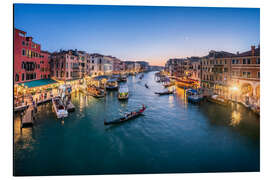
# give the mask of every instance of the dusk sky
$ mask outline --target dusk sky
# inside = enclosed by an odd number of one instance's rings
[[[75,49],[82,50],[92,53],[98,53],[115,56],[123,60],[144,60],[150,62],[151,65],[164,65],[167,59],[176,57],[199,56],[207,55],[210,50],[222,50],[235,53],[249,50],[251,45],[258,45],[260,42],[260,10],[257,8],[202,8],[180,7],[157,7],[135,6],[103,6],[81,5],[52,5],[16,4],[14,7],[14,27],[26,31],[28,36],[33,36],[35,42],[41,44],[42,50],[55,51],[62,49]]]

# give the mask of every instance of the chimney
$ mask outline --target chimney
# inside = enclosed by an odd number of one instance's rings
[[[253,46],[255,45],[251,46],[251,53],[253,57],[255,54],[255,46]]]
[[[239,51],[238,50],[236,54],[239,55]]]

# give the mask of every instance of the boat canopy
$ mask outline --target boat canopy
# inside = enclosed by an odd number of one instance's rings
[[[97,76],[92,79],[99,81],[103,79],[108,79],[108,76],[104,75],[100,76]]]
[[[109,79],[108,78],[107,82],[114,82],[118,80],[114,78],[113,78]]]
[[[127,86],[120,86],[119,91],[119,93],[128,93],[128,91],[129,91]]]

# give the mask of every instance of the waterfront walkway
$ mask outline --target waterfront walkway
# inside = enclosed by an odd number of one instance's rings
[[[32,126],[34,123],[35,110],[35,106],[33,105],[32,105],[28,108],[27,109],[24,114],[21,118],[21,128],[28,126]]]

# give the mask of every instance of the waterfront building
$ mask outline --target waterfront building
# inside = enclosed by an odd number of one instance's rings
[[[179,77],[183,77],[185,72],[184,65],[184,60],[186,59],[174,58],[173,59],[169,59],[166,63],[165,65],[165,69],[168,73],[170,76]]]
[[[137,62],[140,66],[140,70],[139,71],[143,72],[151,70],[150,69],[150,67],[148,62],[144,61],[136,61],[136,64]]]
[[[15,28],[14,31],[14,82],[15,84],[22,83],[30,81],[50,78],[49,62],[50,54],[50,53],[45,51],[41,51],[41,45],[36,43],[33,41],[33,37],[26,36],[26,32],[23,31]]]
[[[59,52],[55,52],[51,54],[51,75],[54,79],[59,80],[74,80],[83,78],[86,74],[86,63],[87,55],[84,51],[70,50],[66,51],[60,50]]]
[[[234,57],[230,58],[231,70],[231,83],[233,87],[231,96],[237,100],[242,102],[246,104],[254,104],[259,107],[260,99],[260,46],[256,47],[252,45],[250,50],[242,53],[237,53]]]
[[[100,54],[94,53],[95,54],[90,54],[91,74],[93,76],[104,75],[108,75],[112,74],[113,70],[113,64],[112,57],[110,56],[105,56]]]
[[[191,62],[191,68],[192,66],[191,70],[191,74],[190,78],[196,80],[196,81],[200,81],[201,79],[201,67],[199,59],[198,61]]]
[[[134,65],[134,71],[136,72],[140,72],[141,71],[141,67],[139,63],[135,62]]]
[[[230,84],[231,77],[230,74],[230,58],[234,57],[236,55],[235,54],[223,51],[217,51],[211,50],[208,55],[203,57],[201,61],[201,73],[202,71],[201,80],[201,86],[208,89],[217,94],[228,96],[228,92]]]

